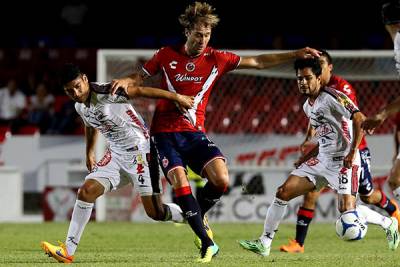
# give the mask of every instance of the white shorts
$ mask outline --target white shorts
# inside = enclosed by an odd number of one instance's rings
[[[333,188],[339,194],[357,194],[358,190],[361,167],[360,156],[357,151],[356,157],[353,163],[353,167],[349,169],[343,167],[343,156],[327,158],[325,155],[318,155],[317,158],[312,158],[307,161],[291,172],[291,174],[301,177],[307,177],[316,187],[316,191],[327,185]]]
[[[116,153],[109,150],[108,149],[103,157],[97,164],[93,171],[88,174],[85,179],[94,179],[101,183],[105,188],[105,193],[109,191],[118,189],[130,183],[134,186],[141,196],[153,195],[153,187],[150,174],[148,159],[150,155],[149,151],[136,151],[123,154]],[[161,181],[158,178],[158,183]]]

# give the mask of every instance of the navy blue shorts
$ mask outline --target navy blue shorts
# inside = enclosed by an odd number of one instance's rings
[[[156,133],[153,137],[157,150],[160,163],[165,176],[167,177],[169,171],[177,167],[181,167],[186,168],[187,165],[197,174],[201,175],[204,167],[215,158],[220,158],[225,159],[225,158],[217,146],[202,132],[177,132],[175,133]]]
[[[365,149],[359,151],[361,160],[361,168],[362,166],[361,172],[359,185],[359,189],[358,191],[360,195],[367,196],[371,194],[373,190],[372,176],[370,170],[371,156],[369,148],[363,148]]]

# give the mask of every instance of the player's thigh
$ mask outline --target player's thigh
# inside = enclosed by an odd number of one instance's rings
[[[294,175],[291,174],[286,180],[283,185],[282,185],[278,188],[276,196],[281,199],[287,201],[292,199],[298,196],[303,195],[315,189],[315,184],[308,179],[307,177]]]

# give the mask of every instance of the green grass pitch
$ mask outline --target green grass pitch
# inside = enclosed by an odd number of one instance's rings
[[[310,266],[400,266],[400,251],[389,251],[383,230],[375,226],[369,226],[367,235],[364,240],[353,242],[347,242],[340,240],[336,236],[333,224],[311,224],[304,254],[288,254],[279,252],[279,246],[294,235],[295,224],[282,224],[274,240],[270,256],[264,258],[244,250],[239,247],[237,240],[258,237],[263,228],[262,224],[222,224],[212,223],[216,241],[221,249],[219,255],[208,265],[217,266]],[[199,253],[194,246],[192,233],[187,225],[177,226],[171,223],[153,223],[147,224],[114,222],[116,223],[89,223],[81,240],[80,245],[75,255],[75,264],[81,266],[199,266],[194,262]],[[43,253],[40,247],[40,241],[44,240],[54,243],[58,240],[64,241],[68,225],[67,223],[40,223],[36,224],[0,224],[0,266],[55,266],[56,261]]]

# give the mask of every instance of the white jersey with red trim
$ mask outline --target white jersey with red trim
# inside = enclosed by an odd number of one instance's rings
[[[205,111],[210,93],[216,82],[223,74],[236,68],[240,61],[240,57],[235,54],[218,50],[208,47],[199,55],[195,57],[191,57],[186,54],[183,45],[179,47],[164,47],[157,51],[154,55],[143,67],[144,72],[151,76],[161,72],[162,76],[161,84],[161,88],[173,92],[185,95],[194,96],[194,106],[185,114],[180,113],[175,104],[171,101],[163,99],[158,100],[152,123],[151,130],[152,134],[160,132],[204,131]]]
[[[149,151],[149,132],[142,117],[136,111],[129,101],[126,95],[120,94],[110,95],[110,83],[90,83],[90,98],[89,105],[82,103],[75,103],[75,109],[82,118],[85,125],[91,127],[98,129],[105,137],[108,143],[110,150],[119,153],[138,150],[145,151]]]
[[[306,115],[309,119],[311,125],[316,131],[315,137],[317,138],[319,145],[319,154],[323,154],[329,157],[344,156],[349,152],[353,136],[352,115],[359,111],[357,106],[343,93],[328,87],[326,87],[321,89],[320,94],[312,104],[309,99],[304,103],[303,108]]]

